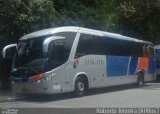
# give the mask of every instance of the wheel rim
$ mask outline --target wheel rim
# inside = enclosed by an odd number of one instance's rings
[[[81,82],[80,81],[77,85],[79,91],[82,92],[84,91],[84,84]]]

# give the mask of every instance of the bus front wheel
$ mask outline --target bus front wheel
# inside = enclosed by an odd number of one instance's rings
[[[80,97],[85,95],[87,88],[85,81],[82,77],[78,77],[76,80],[75,84],[75,88],[74,93],[75,97]]]

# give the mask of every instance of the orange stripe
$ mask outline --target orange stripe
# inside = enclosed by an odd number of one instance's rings
[[[33,80],[41,78],[44,78],[44,74],[37,74],[39,75],[32,76],[28,79],[30,80]]]
[[[139,57],[139,59],[136,71],[141,70],[141,69],[148,70],[149,64],[149,58],[145,57]]]

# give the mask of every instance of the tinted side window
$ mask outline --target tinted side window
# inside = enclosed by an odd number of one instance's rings
[[[95,38],[93,35],[81,34],[77,48],[76,54],[75,57],[76,58],[86,55],[93,54],[95,54],[95,44],[96,46],[95,42],[94,38]]]
[[[144,53],[143,48],[144,44],[142,43],[127,41],[123,41],[124,50],[122,50],[122,52],[124,55],[125,56],[136,56],[140,57],[144,56]]]
[[[106,37],[105,38],[101,37],[98,37],[96,43],[98,43],[97,46],[98,46],[97,49],[98,49],[97,53],[99,53],[101,55],[108,55],[123,56],[137,56],[141,57],[144,56],[143,52],[143,48],[144,44],[143,43],[139,43],[125,40],[118,39]]]
[[[48,64],[49,68],[48,69],[50,70],[59,66],[63,64],[68,60],[71,50],[76,34],[77,33],[71,32],[60,32],[62,33],[57,33],[53,35],[56,36],[61,36],[66,38],[64,39],[51,41],[53,42],[49,44],[49,60]]]
[[[122,43],[123,45],[122,40],[118,40],[113,38],[106,38],[106,43],[105,41],[106,45],[106,55],[115,55],[120,56],[118,55],[123,55],[122,50],[124,50],[124,45],[123,47]]]
[[[107,53],[108,43],[107,45],[106,38],[100,36],[96,36],[95,40],[96,44],[96,49],[95,50],[96,52],[95,53],[99,55],[106,55]]]
[[[120,56],[124,56],[130,53],[127,49],[129,48],[126,48],[123,40],[116,39],[107,37],[96,36],[98,37],[95,38],[96,42],[95,40],[96,44],[96,54],[103,55],[113,55]]]
[[[146,48],[145,44],[131,41],[124,40],[101,36],[97,36],[84,34],[81,34],[78,45],[76,55],[76,57],[80,57],[86,55],[92,54],[101,55],[107,55],[124,56],[136,56],[141,57],[145,55],[146,52],[148,57],[149,54],[150,56],[153,55],[153,49],[151,49],[151,47]],[[145,47],[145,52],[144,49],[144,45]]]
[[[73,44],[76,34],[75,32],[62,32],[54,34],[54,36],[60,36],[65,37],[64,42],[64,49],[66,57],[66,60],[68,58]]]
[[[49,46],[50,53],[49,51],[48,55],[49,53],[48,57],[49,55],[49,60],[48,65],[49,69],[52,69],[59,66],[60,65],[62,65],[65,61],[66,63],[66,61],[68,57],[66,56],[65,55],[64,40],[56,40],[52,42],[51,43]]]

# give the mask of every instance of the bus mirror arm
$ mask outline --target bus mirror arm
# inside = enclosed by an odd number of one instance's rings
[[[52,41],[61,39],[65,39],[65,37],[58,36],[54,36],[52,37],[48,37],[48,38],[44,40],[43,45],[43,54],[46,56],[48,52],[49,45]]]
[[[2,51],[2,55],[4,60],[7,56],[5,55],[9,54],[7,52],[8,49],[16,47],[16,51],[17,49],[17,44],[12,44],[5,46]],[[12,55],[11,55],[12,57],[14,56]]]

